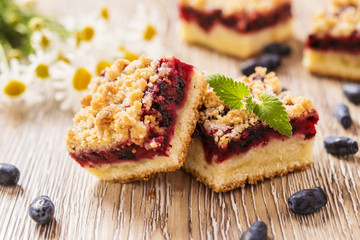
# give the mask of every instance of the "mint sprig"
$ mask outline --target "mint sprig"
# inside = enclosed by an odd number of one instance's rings
[[[243,108],[244,104],[246,109],[250,114],[254,112],[262,121],[281,134],[291,137],[292,135],[292,127],[286,110],[282,103],[277,97],[270,94],[264,93],[260,95],[261,102],[250,96],[250,90],[243,82],[236,82],[231,78],[218,74],[211,74],[206,77],[206,80],[213,89],[217,96],[228,106],[233,109],[239,109]]]
[[[234,79],[218,74],[212,74],[208,76],[207,76],[206,80],[213,89],[216,89],[216,95],[219,96],[220,100],[224,101],[230,108],[235,109],[241,109],[243,106],[242,100],[247,96],[250,94],[250,90],[248,88],[245,84],[241,82],[236,82],[232,80]]]

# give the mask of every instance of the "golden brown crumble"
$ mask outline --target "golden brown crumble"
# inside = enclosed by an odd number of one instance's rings
[[[106,149],[117,144],[127,144],[130,142],[141,146],[147,138],[150,125],[156,132],[161,133],[164,129],[159,126],[156,120],[157,116],[147,115],[141,120],[143,112],[142,105],[147,109],[151,108],[152,100],[152,96],[144,96],[146,89],[150,86],[160,77],[166,77],[166,75],[171,69],[164,64],[160,65],[159,61],[152,60],[146,56],[142,56],[137,60],[132,62],[122,59],[118,60],[107,69],[105,76],[97,79],[92,83],[93,87],[92,92],[84,97],[81,101],[82,109],[74,116],[74,127],[70,129],[66,140],[69,152],[75,152],[89,149],[96,150]],[[150,142],[144,147],[148,149],[159,147],[155,142]]]
[[[264,12],[268,11],[281,4],[290,2],[290,0],[179,0],[180,4],[184,6],[190,6],[199,9],[207,11],[208,10],[220,9],[224,15],[231,15],[231,14],[243,11],[250,12]]]
[[[360,31],[360,0],[333,0],[331,4],[327,10],[319,13],[314,17],[311,28],[311,33],[316,34],[320,36],[324,36],[329,35],[337,37],[348,36],[355,31]]]
[[[219,147],[224,148],[232,139],[240,137],[242,132],[246,129],[257,124],[260,120],[254,113],[250,115],[244,107],[240,110],[229,109],[215,94],[210,88],[205,97],[204,110],[200,111],[200,122],[208,133],[213,132],[215,141]],[[276,95],[283,102],[289,117],[292,118],[304,116],[313,110],[313,106],[311,100],[307,98],[293,95],[288,91],[281,92],[282,89],[278,78],[274,72],[266,73],[266,68],[257,67],[255,73],[248,77],[243,77],[239,80],[245,83],[249,88],[253,97],[259,100],[262,93],[266,93]],[[231,131],[226,133],[225,132],[231,129]]]

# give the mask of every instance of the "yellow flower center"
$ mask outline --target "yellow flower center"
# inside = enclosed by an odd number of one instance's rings
[[[103,60],[99,62],[98,63],[96,67],[96,75],[99,76],[103,70],[105,70],[106,67],[110,67],[111,65],[111,63],[109,61]]]
[[[126,51],[126,48],[124,46],[120,45],[118,48],[119,51],[124,52]]]
[[[75,73],[72,80],[74,88],[79,91],[82,91],[87,89],[89,84],[91,80],[91,74],[84,68],[78,68]]]
[[[124,58],[125,59],[131,62],[132,61],[137,60],[140,56],[137,54],[129,51],[125,51]]]
[[[100,15],[103,19],[108,20],[109,18],[109,13],[107,8],[106,7],[102,7],[104,8],[101,8],[100,13]]]
[[[14,58],[19,59],[21,58],[21,54],[22,54],[20,50],[18,49],[10,49],[7,54],[8,54],[8,58],[10,59]]]
[[[82,36],[81,32],[76,32],[75,34],[76,46],[78,47],[80,44],[82,40]]]
[[[46,49],[48,48],[50,44],[50,40],[44,35],[41,36],[40,45],[42,49]]]
[[[143,39],[147,41],[151,41],[156,34],[156,30],[154,26],[150,24],[148,25],[147,26],[143,34]]]
[[[50,76],[49,71],[48,65],[44,64],[40,64],[36,67],[35,72],[37,77],[40,78],[45,79],[49,77]]]
[[[95,32],[94,28],[90,26],[86,26],[81,32],[81,40],[87,41],[91,41],[95,34]]]
[[[127,51],[129,50],[125,49],[127,48],[121,45],[118,49],[123,53],[124,53],[124,54],[123,58],[131,62],[132,61],[137,60],[140,56],[137,54],[133,52]]]
[[[5,85],[4,92],[5,94],[11,97],[17,97],[24,93],[26,89],[26,85],[23,83],[17,80],[10,80],[6,86]]]
[[[34,31],[38,31],[42,30],[45,26],[45,22],[44,19],[43,19],[39,17],[34,17],[30,20],[29,25],[30,29]]]
[[[57,59],[58,61],[62,61],[69,64],[72,62],[60,51],[59,51]]]
[[[10,11],[10,13],[7,19],[8,23],[13,26],[15,26],[20,23],[22,22],[22,17],[19,15],[20,14],[14,11]]]

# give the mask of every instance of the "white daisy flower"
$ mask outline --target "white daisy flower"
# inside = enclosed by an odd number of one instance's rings
[[[27,67],[19,63],[17,59],[12,59],[8,68],[4,63],[0,64],[0,108],[8,108],[15,109],[20,106],[25,105],[26,107],[30,107],[40,103],[45,99],[43,97],[36,87],[34,87],[31,74],[27,71]]]
[[[42,29],[41,31],[36,31],[32,34],[31,39],[31,44],[34,49],[36,52],[41,51],[45,52],[52,51],[58,51],[58,49],[60,49],[62,43],[60,37],[56,34],[51,32],[46,29]]]
[[[30,63],[28,67],[28,70],[34,81],[34,87],[38,88],[40,92],[44,95],[47,100],[53,97],[54,92],[52,74],[53,70],[55,66],[54,64],[58,61],[59,55],[56,51],[47,52],[39,51],[34,54],[29,55],[29,59]]]
[[[82,50],[76,50],[73,54],[69,55],[70,64],[62,61],[57,63],[53,71],[53,77],[55,80],[54,84],[55,90],[55,100],[59,101],[61,110],[70,110],[76,112],[81,108],[80,101],[83,96],[87,94],[89,85],[91,80],[95,75],[96,69],[96,62],[94,57],[88,55]]]
[[[109,33],[111,33],[111,27],[110,23],[106,17],[106,15],[109,19],[109,12],[105,10],[103,13],[104,17],[101,16],[101,13],[84,15],[78,14],[79,18],[75,18],[67,17],[69,18],[64,18],[62,23],[68,31],[74,35],[67,40],[67,45],[72,48],[76,48],[83,45],[92,45],[93,42],[99,39],[103,39],[109,36]]]
[[[127,36],[126,34],[125,46],[135,52],[148,55],[154,58],[159,57],[164,54],[167,34],[170,22],[165,7],[159,1],[153,0],[150,1],[146,0],[142,0],[142,4],[138,4],[134,12],[133,17],[129,18],[129,23],[126,30]]]

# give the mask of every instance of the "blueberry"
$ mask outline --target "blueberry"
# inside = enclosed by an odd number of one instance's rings
[[[350,101],[356,104],[359,104],[360,102],[360,85],[352,83],[348,84],[345,84],[343,87],[343,91],[345,95],[348,99]]]
[[[339,104],[334,108],[333,113],[334,115],[343,127],[346,128],[350,127],[352,123],[352,120],[350,115],[349,110],[347,106],[343,104]]]
[[[112,153],[116,154],[119,160],[120,159],[128,160],[132,159],[136,159],[136,154],[135,154],[129,149],[123,149],[125,150],[117,151],[113,151]]]
[[[247,76],[255,72],[255,67],[259,66],[264,67],[266,67],[268,71],[272,71],[274,70],[281,65],[281,59],[279,55],[275,54],[266,54],[259,57],[249,59],[243,62],[241,69],[242,73]]]
[[[345,155],[354,154],[358,152],[358,143],[355,141],[349,138],[345,137],[332,137],[334,136],[325,138],[324,143],[325,148],[327,152],[334,155],[338,155],[342,156]]]
[[[55,208],[53,203],[48,196],[40,196],[36,198],[35,198],[31,204],[30,205],[29,210],[29,214],[31,218],[40,224],[47,224],[53,219]]]
[[[267,238],[267,228],[266,224],[262,221],[257,221],[242,235],[240,240],[266,240]]]
[[[298,214],[304,215],[306,214],[310,214],[318,210],[327,204],[327,196],[323,189],[319,187],[315,188],[302,190],[297,192],[291,196],[288,200],[288,205],[290,210],[295,213]]]
[[[1,185],[9,186],[16,185],[19,179],[20,175],[18,168],[13,165],[9,164],[0,163],[0,185]]]
[[[264,47],[263,50],[264,53],[270,53],[277,54],[281,56],[286,56],[290,54],[291,53],[291,49],[288,44],[284,43],[273,43]]]

